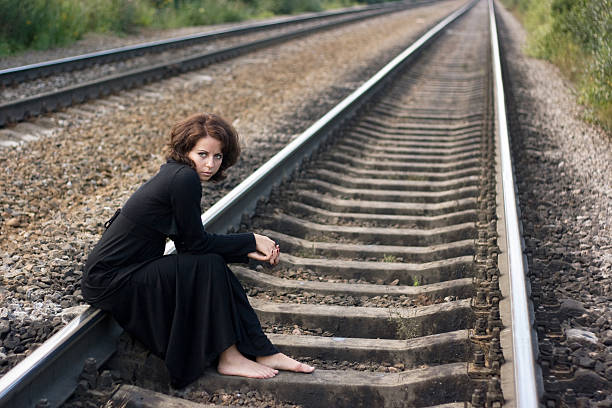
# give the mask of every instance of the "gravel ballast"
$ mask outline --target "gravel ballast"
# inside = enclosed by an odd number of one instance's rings
[[[464,1],[451,1],[368,20],[287,43],[215,65],[190,74],[149,85],[143,88],[79,106],[45,117],[53,128],[49,136],[13,147],[0,148],[4,176],[0,181],[0,271],[1,277],[0,301],[0,374],[5,372],[78,312],[82,301],[79,284],[84,261],[103,230],[103,224],[137,187],[152,176],[163,162],[161,151],[169,129],[177,120],[197,111],[213,111],[231,119],[241,135],[244,148],[242,159],[223,183],[205,186],[203,211],[215,202],[408,45],[427,27],[461,5]]]
[[[524,232],[530,279],[539,335],[540,357],[545,377],[545,405],[552,406],[609,407],[612,403],[611,385],[612,373],[612,137],[596,126],[584,123],[584,108],[578,105],[575,91],[551,64],[525,56],[525,31],[510,13],[498,6],[502,24],[500,36],[505,57],[510,131]],[[571,374],[563,376],[567,367],[571,367]]]

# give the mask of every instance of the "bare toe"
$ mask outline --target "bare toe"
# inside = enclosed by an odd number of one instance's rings
[[[282,353],[278,353],[273,355],[257,357],[257,362],[266,366],[280,370],[291,371],[301,373],[311,373],[316,369],[311,366],[304,363],[299,362],[287,356]]]
[[[299,363],[294,371],[304,373],[312,373],[315,369],[315,367],[308,365],[304,363]]]

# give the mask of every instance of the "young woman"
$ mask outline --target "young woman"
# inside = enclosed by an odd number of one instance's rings
[[[165,361],[174,386],[180,388],[198,378],[206,367],[216,362],[218,373],[255,378],[271,378],[280,370],[310,373],[315,369],[279,353],[266,337],[239,281],[227,266],[227,262],[247,262],[249,257],[275,265],[279,262],[279,247],[268,237],[251,233],[220,235],[205,233],[201,221],[202,182],[223,180],[227,169],[237,162],[240,151],[238,136],[232,126],[216,115],[203,113],[194,115],[176,124],[172,129],[166,152],[167,161],[153,178],[141,186],[107,224],[107,230],[88,257],[82,281],[82,293],[87,302],[111,313],[123,328]],[[163,256],[167,236],[174,241],[178,254]]]

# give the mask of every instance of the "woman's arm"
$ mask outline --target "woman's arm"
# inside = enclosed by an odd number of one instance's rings
[[[253,233],[230,234],[209,234],[204,230],[201,220],[201,209],[200,204],[202,192],[200,181],[195,171],[188,167],[183,167],[175,175],[169,186],[170,201],[178,232],[175,242],[178,253],[215,253],[221,255],[229,262],[239,261],[243,263],[247,261],[246,255],[258,251],[255,237]]]

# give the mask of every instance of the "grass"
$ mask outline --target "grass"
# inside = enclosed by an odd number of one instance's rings
[[[382,262],[392,263],[397,261],[397,257],[391,254],[383,254]]]
[[[420,336],[420,332],[419,328],[411,319],[402,317],[398,310],[389,309],[389,315],[388,320],[390,325],[394,326],[396,329],[396,339],[401,340],[411,339]]]
[[[547,60],[558,66],[563,75],[576,85],[580,102],[590,109],[586,119],[599,123],[608,133],[612,130],[612,41],[612,0],[501,0],[520,19],[528,33],[527,54]]]

